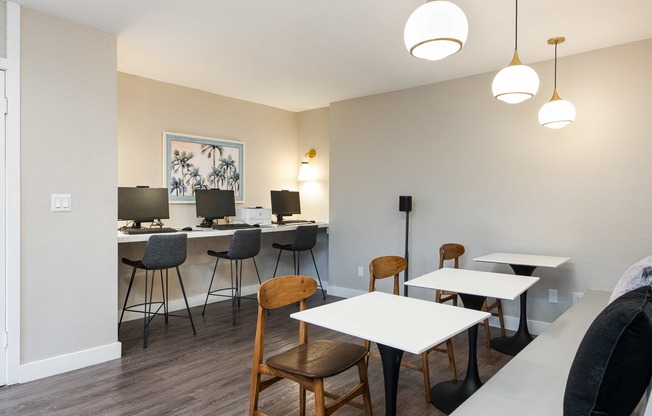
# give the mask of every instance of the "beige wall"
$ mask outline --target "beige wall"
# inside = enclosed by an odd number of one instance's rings
[[[460,242],[468,248],[461,267],[510,272],[508,267],[474,263],[472,258],[497,251],[566,256],[573,260],[556,270],[540,269],[534,273],[543,279],[530,291],[530,319],[551,322],[571,305],[571,291],[611,290],[623,272],[632,263],[650,254],[652,221],[648,208],[652,205],[652,143],[650,139],[652,98],[652,39],[640,42],[559,59],[558,93],[575,104],[578,113],[576,122],[558,132],[538,126],[537,111],[552,96],[552,61],[532,65],[541,78],[541,89],[534,99],[514,107],[497,101],[490,95],[494,72],[427,86],[336,103],[330,106],[330,255],[331,286],[336,286],[334,294],[367,290],[367,265],[374,256],[404,253],[405,214],[398,211],[398,195],[414,196],[410,242],[410,276],[415,277],[436,268],[438,246],[446,242]],[[548,304],[548,288],[559,289],[559,304]],[[507,313],[517,317],[517,302],[509,302]],[[357,277],[357,266],[365,266],[365,278]]]
[[[297,175],[299,163],[297,145],[297,117],[296,113],[127,74],[118,73],[118,182],[120,186],[148,185],[153,187],[164,186],[163,171],[162,131],[166,131],[245,142],[245,200],[243,206],[270,206],[269,189],[297,189]],[[172,204],[168,225],[184,227],[197,224],[194,204]]]
[[[22,8],[21,16],[21,215],[22,219],[21,244],[21,363],[28,363],[117,343],[117,322],[115,310],[117,265],[115,260],[117,253],[115,230],[116,206],[116,89],[116,39],[112,35]],[[54,193],[72,193],[72,213],[50,213],[50,196]]]
[[[298,183],[301,194],[302,212],[305,218],[318,221],[328,222],[329,168],[330,151],[329,146],[329,107],[298,113],[298,157],[300,161],[304,158],[306,153],[311,149],[315,149],[317,153],[315,158],[309,159],[309,165],[313,175],[312,180]]]

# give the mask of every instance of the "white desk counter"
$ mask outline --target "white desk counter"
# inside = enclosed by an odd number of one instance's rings
[[[187,260],[180,267],[190,307],[204,304],[215,262],[215,258],[207,255],[207,250],[222,251],[228,250],[234,230],[222,231],[202,228],[198,231],[188,231]],[[293,242],[295,228],[303,224],[293,224],[282,226],[261,226],[261,252],[255,257],[262,281],[272,277],[279,250],[271,248],[273,243],[287,244]],[[121,310],[131,275],[132,269],[121,262],[121,258],[141,259],[149,236],[165,234],[149,234],[127,235],[117,231],[118,251],[118,288],[117,311]],[[313,250],[324,288],[328,289],[328,223],[314,223],[319,226],[316,245]],[[251,295],[257,292],[258,282],[252,260],[244,260],[243,268],[242,295]],[[230,286],[230,261],[219,260],[214,287],[223,287]],[[282,275],[294,274],[292,254],[285,251],[281,256],[277,274]],[[176,285],[170,285],[170,310],[186,309],[180,291]],[[305,253],[301,255],[300,273],[317,278],[310,254]],[[142,296],[144,277],[139,279],[139,272],[130,296]],[[125,320],[143,318],[137,314],[125,314]],[[212,296],[209,302],[227,299]],[[243,303],[242,307],[256,306],[251,302]],[[210,314],[210,306],[205,312]]]
[[[188,234],[188,239],[199,238],[219,237],[230,236],[237,230],[215,230],[208,228],[197,228],[193,227],[193,231],[178,231]],[[269,233],[291,231],[295,230],[298,226],[305,225],[318,225],[319,228],[328,228],[328,223],[317,222],[315,223],[289,224],[290,225],[264,225],[260,227],[263,233]],[[151,235],[162,235],[160,234],[138,234],[130,235],[117,231],[118,243],[126,243],[147,241]]]

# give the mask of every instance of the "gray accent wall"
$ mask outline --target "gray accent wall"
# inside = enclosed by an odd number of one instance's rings
[[[21,242],[21,364],[28,363],[117,343],[117,322],[115,300],[117,296],[116,198],[117,174],[116,131],[117,119],[116,46],[115,36],[23,8],[21,14],[21,180],[21,215],[22,219]],[[50,213],[50,196],[54,193],[72,193],[72,213]]]
[[[542,84],[536,98],[519,105],[507,105],[492,98],[491,87],[494,72],[411,89],[334,103],[330,107],[330,282],[333,294],[348,294],[368,288],[368,264],[374,256],[404,254],[405,214],[398,210],[398,195],[412,195],[414,211],[411,215],[410,254],[410,276],[415,277],[437,268],[439,245],[455,241],[467,247],[460,267],[511,273],[510,267],[476,263],[472,258],[494,252],[511,252],[572,257],[571,261],[557,269],[538,269],[535,273],[542,280],[529,291],[529,319],[550,323],[571,305],[571,292],[584,292],[590,289],[611,290],[626,268],[652,251],[652,190],[651,135],[652,83],[652,39],[558,59],[558,92],[577,107],[577,120],[571,125],[556,131],[538,126],[537,111],[553,94],[553,61],[533,64]],[[559,289],[559,304],[548,303],[548,289]],[[518,302],[506,302],[506,314],[518,316]],[[415,60],[415,65],[445,66],[447,60],[429,64]],[[435,294],[415,290],[415,295],[431,299]],[[364,266],[365,277],[357,277],[357,266]]]

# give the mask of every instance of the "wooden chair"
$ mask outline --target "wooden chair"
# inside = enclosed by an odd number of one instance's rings
[[[459,268],[459,258],[464,254],[465,250],[464,246],[456,243],[446,243],[441,246],[439,250],[440,255],[439,264],[440,269],[444,267],[444,261],[454,260],[454,268]],[[488,298],[483,305],[482,311],[490,312],[492,316],[498,317],[500,325],[501,335],[505,337],[504,317],[503,319],[502,303],[500,299],[496,299],[493,303],[489,304]],[[455,292],[436,290],[436,302],[443,303],[451,300],[456,307],[458,294]],[[485,341],[487,349],[491,348],[490,342],[491,338],[489,328],[489,319],[486,319],[483,323],[485,335]]]
[[[290,275],[268,280],[260,286],[258,293],[258,316],[254,347],[249,412],[250,416],[265,415],[258,407],[259,392],[283,379],[287,379],[297,382],[300,387],[300,415],[304,416],[306,407],[306,390],[313,391],[315,399],[316,415],[321,416],[329,415],[347,404],[363,409],[366,415],[372,415],[371,402],[367,377],[367,351],[363,346],[340,341],[322,340],[308,342],[307,323],[299,321],[299,344],[283,353],[269,357],[263,365],[266,310],[282,307],[299,302],[300,310],[306,309],[306,299],[317,291],[317,283],[313,278],[306,276]],[[341,373],[355,366],[359,369],[359,383],[341,397],[324,391],[324,379]],[[350,401],[359,395],[363,396],[364,405]],[[335,399],[326,406],[325,397]],[[264,376],[269,376],[264,380],[260,379]]]
[[[407,262],[403,257],[397,256],[384,256],[373,259],[369,265],[370,273],[370,279],[369,292],[376,291],[376,280],[390,277],[394,277],[393,292],[394,295],[399,295],[399,274],[407,268]],[[437,346],[421,354],[421,365],[417,365],[405,361],[401,361],[401,366],[421,372],[423,375],[426,402],[430,402],[430,386],[428,357],[431,352],[442,352],[448,355],[451,379],[457,381],[457,377],[452,340],[448,338],[445,349]],[[380,354],[369,352],[369,357],[380,358]],[[370,351],[370,341],[365,341],[365,348]]]

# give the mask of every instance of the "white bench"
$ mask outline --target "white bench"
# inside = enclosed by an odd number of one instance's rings
[[[487,382],[472,396],[453,412],[451,416],[503,416],[507,415],[552,416],[563,414],[563,398],[569,371],[579,345],[589,327],[595,318],[606,306],[610,297],[611,292],[591,291],[585,294],[582,299],[570,308]],[[651,393],[649,389],[634,415],[652,416],[652,400],[647,400]]]

